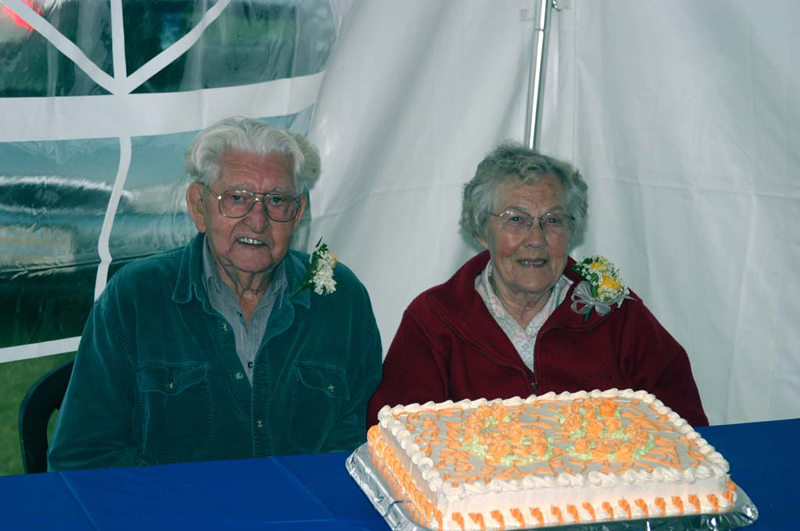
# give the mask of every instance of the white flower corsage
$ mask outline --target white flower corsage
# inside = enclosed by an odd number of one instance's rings
[[[610,312],[615,303],[619,308],[625,299],[632,299],[629,295],[630,291],[623,283],[615,266],[605,257],[597,255],[586,258],[571,268],[585,279],[579,283],[572,295],[572,302],[571,309],[575,312],[584,315],[584,323],[588,319],[593,308],[600,315],[604,315]]]
[[[333,277],[333,272],[338,260],[328,249],[327,244],[323,243],[321,237],[310,256],[309,262],[310,264],[309,268],[295,295],[308,288],[312,288],[316,294],[323,295],[327,295],[336,291],[336,281]]]

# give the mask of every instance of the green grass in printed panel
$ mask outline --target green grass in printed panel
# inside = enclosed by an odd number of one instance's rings
[[[51,369],[74,357],[74,352],[58,355],[11,362],[0,363],[0,387],[3,391],[0,395],[0,475],[22,474],[23,470],[18,429],[19,410],[22,400],[30,387],[42,376]],[[50,433],[54,424],[55,414],[50,423]]]

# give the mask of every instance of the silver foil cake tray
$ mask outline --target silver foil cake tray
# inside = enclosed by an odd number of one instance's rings
[[[547,526],[544,528],[560,531],[720,531],[742,528],[754,522],[758,517],[758,510],[742,489],[737,486],[736,501],[731,509],[723,513],[715,514],[700,514],[628,520],[622,520],[554,526]],[[388,483],[373,466],[369,453],[368,444],[364,443],[350,455],[346,461],[347,470],[391,529],[397,531],[435,531],[414,521],[406,505],[405,500],[395,498]]]

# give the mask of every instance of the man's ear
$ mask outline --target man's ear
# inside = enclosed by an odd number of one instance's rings
[[[206,227],[204,203],[204,185],[194,181],[188,188],[186,194],[186,201],[190,217],[191,217],[198,231],[202,233],[206,233]]]
[[[297,214],[293,222],[293,230],[297,228],[307,207],[308,201],[308,195],[306,194],[299,195],[300,203]]]

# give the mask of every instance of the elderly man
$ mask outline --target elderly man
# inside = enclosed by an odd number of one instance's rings
[[[201,133],[186,152],[186,170],[194,180],[186,194],[188,209],[199,233],[188,246],[128,264],[113,277],[91,311],[80,345],[71,382],[58,420],[48,458],[50,470],[146,465],[198,460],[259,457],[277,454],[310,453],[350,450],[365,440],[365,407],[381,375],[381,344],[368,294],[353,273],[322,248],[310,256],[289,249],[291,238],[307,205],[306,192],[319,173],[319,156],[305,139],[254,120],[233,117],[216,124]]]

